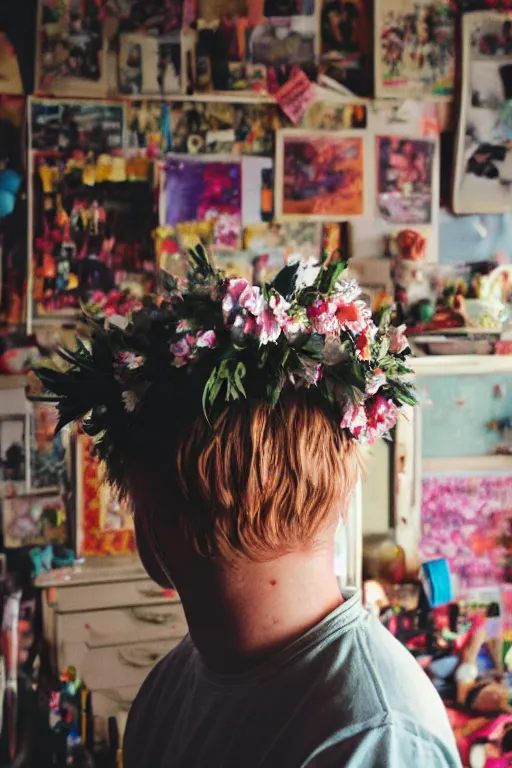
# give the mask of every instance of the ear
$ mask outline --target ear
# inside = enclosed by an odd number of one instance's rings
[[[151,543],[151,539],[147,532],[147,528],[141,520],[139,514],[135,512],[134,520],[136,540],[138,552],[143,565],[150,578],[163,588],[167,589],[174,587],[161,567],[155,554]]]

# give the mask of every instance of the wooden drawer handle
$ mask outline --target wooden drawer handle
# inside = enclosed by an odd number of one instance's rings
[[[134,649],[118,649],[118,656],[121,662],[126,665],[137,668],[151,668],[165,656],[166,652],[159,651],[141,648],[138,652]]]
[[[136,608],[132,608],[132,612],[136,620],[145,623],[161,625],[168,624],[173,624],[182,622],[183,620],[181,616],[175,612],[169,611],[168,612],[162,611],[158,612]]]
[[[155,584],[151,584],[138,588],[139,593],[146,597],[153,598],[163,598],[167,597],[170,601],[179,602],[179,598],[177,592],[173,589],[165,589]]]

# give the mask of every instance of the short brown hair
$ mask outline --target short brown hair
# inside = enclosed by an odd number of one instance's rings
[[[167,486],[174,485],[168,510],[160,505],[156,516],[160,530],[168,514],[177,515],[179,526],[200,554],[207,556],[219,553],[225,556],[242,555],[254,560],[277,555],[311,542],[320,528],[338,508],[343,511],[355,484],[358,468],[358,449],[355,441],[346,436],[318,398],[310,391],[303,390],[282,395],[275,409],[260,401],[241,400],[227,407],[211,427],[202,415],[196,418],[176,447],[175,459],[176,473],[167,466]]]

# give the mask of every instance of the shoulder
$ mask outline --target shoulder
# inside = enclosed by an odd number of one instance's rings
[[[389,716],[384,719],[367,722],[359,729],[350,734],[340,731],[323,744],[302,764],[301,768],[380,768],[395,768],[399,766],[410,766],[416,768],[463,768],[453,736],[442,740],[420,725],[399,716]]]
[[[137,750],[141,733],[147,733],[149,728],[154,724],[158,713],[164,711],[163,703],[169,701],[171,690],[175,690],[190,676],[190,665],[193,660],[193,645],[188,635],[180,644],[162,659],[150,672],[143,683],[131,707],[128,718],[124,740],[124,748],[127,754],[133,754],[133,749]]]

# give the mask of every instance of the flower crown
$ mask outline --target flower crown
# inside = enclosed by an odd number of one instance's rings
[[[106,460],[110,478],[122,484],[121,471],[113,467],[115,452],[121,452],[124,438],[147,426],[151,409],[157,417],[168,409],[184,411],[183,397],[197,400],[209,422],[229,402],[248,397],[263,400],[275,406],[285,388],[316,387],[344,431],[357,440],[372,442],[395,426],[399,407],[416,402],[407,359],[409,348],[402,328],[390,326],[391,310],[384,313],[378,326],[374,325],[370,308],[360,297],[360,290],[355,280],[342,278],[347,264],[327,262],[314,270],[314,282],[309,286],[299,265],[287,266],[264,288],[253,286],[244,279],[229,279],[214,266],[203,246],[189,252],[191,266],[186,283],[166,276],[165,297],[150,298],[121,325],[107,321],[104,328],[87,319],[91,330],[88,339],[78,337],[75,351],[59,349],[60,364],[41,365],[35,371],[46,392],[33,398],[56,402],[60,417],[56,431],[76,420],[93,439],[100,458]]]

